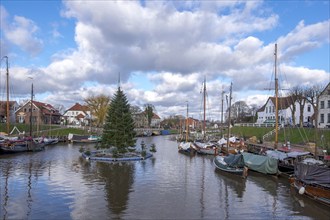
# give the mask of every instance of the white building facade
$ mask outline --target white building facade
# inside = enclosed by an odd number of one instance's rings
[[[78,103],[77,103],[67,110],[65,112],[63,116],[65,118],[66,122],[66,124],[71,125],[79,125],[77,126],[85,125],[89,125],[90,123],[91,118],[92,120],[91,112],[87,106],[82,105]]]
[[[290,125],[299,124],[300,116],[300,106],[298,102],[293,100],[291,97],[279,97],[278,100],[279,111],[278,112],[279,120],[279,124],[283,125]],[[275,97],[270,97],[262,108],[258,110],[257,115],[257,120],[256,124],[275,124]],[[303,122],[312,122],[312,117],[314,113],[314,110],[312,104],[306,102],[304,106],[303,115]],[[295,111],[294,116],[295,120],[293,120],[292,109],[293,109],[293,105],[295,105]]]
[[[326,87],[321,93],[318,98],[318,127],[321,128],[330,128],[330,82]]]

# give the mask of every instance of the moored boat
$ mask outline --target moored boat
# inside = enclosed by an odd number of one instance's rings
[[[265,174],[269,174],[276,175],[278,174],[278,160],[274,158],[269,157],[264,155],[259,155],[246,152],[243,152],[242,154],[244,159],[245,165],[246,166],[251,170]]]
[[[45,145],[44,142],[37,142],[31,138],[23,138],[25,139],[17,140],[5,140],[0,143],[0,150],[4,153],[16,153],[34,151],[39,151],[43,150]]]
[[[191,142],[180,142],[180,144],[178,146],[178,152],[180,153],[189,154],[193,154],[193,151],[191,147]]]
[[[270,150],[267,150],[266,153],[267,156],[278,160],[278,167],[279,171],[281,174],[290,175],[294,173],[294,165],[300,158],[305,157],[312,154],[309,153],[311,152],[301,151],[294,151],[286,152]]]
[[[214,158],[213,162],[216,168],[223,171],[234,174],[241,175],[245,178],[247,175],[247,167],[245,167],[244,159],[242,154],[234,154],[236,155],[231,154],[227,156],[223,156],[219,155]]]
[[[294,175],[291,175],[289,179],[291,186],[295,188],[301,195],[306,195],[306,196],[324,204],[330,207],[330,167],[321,161],[309,158],[295,164]]]
[[[74,143],[96,143],[101,141],[101,138],[99,136],[89,135],[85,135],[71,134],[71,132],[68,136],[68,140]]]

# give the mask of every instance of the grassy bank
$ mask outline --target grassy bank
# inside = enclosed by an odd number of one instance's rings
[[[313,142],[317,144],[317,146],[330,151],[330,130],[328,129],[301,128],[282,128],[279,132],[278,140],[280,143],[284,143],[289,140],[293,144],[304,144],[309,142]],[[246,127],[238,127],[236,126],[231,129],[231,133],[241,137],[248,138],[255,136],[259,140],[261,140],[263,135],[264,135],[275,128],[268,128]],[[274,135],[267,138],[267,141],[274,141]]]
[[[324,129],[302,128],[282,128],[279,133],[279,142],[284,143],[289,140],[293,144],[303,144],[309,142],[316,142],[317,146],[321,148],[326,149],[330,152],[330,129]],[[34,135],[37,136],[60,136],[58,137],[66,136],[70,133],[86,135],[90,133],[86,130],[75,128],[65,128],[58,125],[52,125],[51,127],[48,125],[41,125],[39,126],[33,126]],[[271,127],[243,127],[235,126],[231,128],[231,134],[234,134],[235,136],[242,137],[245,139],[255,136],[258,140],[262,140],[262,136],[266,134],[275,128]],[[25,131],[26,134],[29,134],[30,129],[29,125],[23,124],[17,124],[9,126],[11,132],[15,125],[20,132]],[[6,132],[6,124],[2,123],[0,125],[0,132]],[[270,136],[266,141],[274,141],[274,136]],[[173,134],[177,133],[174,129],[169,132]],[[223,130],[222,134],[227,134],[227,130]],[[16,130],[13,134],[17,134]]]
[[[61,137],[62,136],[66,136],[70,133],[79,134],[84,135],[84,134],[88,135],[88,131],[86,130],[81,129],[77,128],[70,128],[62,127],[58,125],[51,125],[53,126],[45,125],[41,125],[39,126],[32,126],[33,134],[35,136],[57,136]],[[29,135],[30,131],[30,126],[25,124],[12,124],[14,125],[10,125],[10,127],[9,131],[11,132],[14,128],[15,126],[20,132],[24,131],[26,135]],[[6,124],[2,123],[0,125],[0,132],[2,132],[7,133],[7,129]],[[15,129],[13,133],[14,134],[18,134],[18,131]]]

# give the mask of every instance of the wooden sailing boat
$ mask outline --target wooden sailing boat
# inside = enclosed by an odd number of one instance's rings
[[[22,138],[18,137],[14,138],[7,138],[2,142],[0,144],[0,150],[5,153],[15,153],[31,151],[39,151],[43,149],[44,148],[44,144],[41,140],[41,142],[35,142],[32,137],[32,119],[33,107],[32,109],[33,103],[33,84],[32,82],[31,93],[31,98],[30,119],[30,137],[26,137]],[[8,58],[9,57],[5,56],[7,63],[6,61],[7,69],[6,67],[7,85],[7,131],[9,135],[9,125],[10,121],[9,110],[9,73],[8,62]]]
[[[192,145],[192,147],[198,152],[196,153],[202,154],[213,155],[217,155],[219,151],[215,143],[213,143],[207,140],[208,139],[206,135],[206,80],[204,77],[203,90],[203,116],[202,135],[203,136],[202,140],[196,140]]]
[[[246,152],[242,152],[244,158],[245,164],[249,169],[254,171],[266,174],[278,174],[278,164],[279,160],[276,158],[266,156],[268,155],[259,154],[255,154]],[[277,150],[278,140],[278,88],[277,67],[277,44],[275,44],[275,54],[274,52],[275,60],[275,101],[275,140],[274,149]]]
[[[191,143],[192,142],[188,141],[189,136],[189,132],[188,115],[188,101],[187,103],[187,108],[185,128],[186,128],[185,131],[186,129],[185,136],[185,141],[181,141],[179,144],[178,148],[178,152],[186,154],[190,154],[194,153],[193,149],[191,147]]]
[[[243,141],[237,139],[235,136],[231,137],[230,129],[231,127],[231,110],[232,90],[232,82],[230,85],[229,101],[228,106],[228,114],[227,133],[227,139],[221,138],[218,142],[218,144],[221,148],[221,152],[225,154],[225,155],[232,154],[236,154],[243,151],[246,151],[247,149],[244,145]]]

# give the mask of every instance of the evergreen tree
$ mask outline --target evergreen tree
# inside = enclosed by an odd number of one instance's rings
[[[101,148],[109,148],[112,146],[117,147],[118,151],[121,153],[127,152],[127,147],[135,145],[135,136],[136,134],[134,130],[134,123],[130,109],[130,105],[128,103],[126,96],[119,86],[116,94],[112,97],[110,105],[108,110],[104,127],[103,132],[102,139]]]

